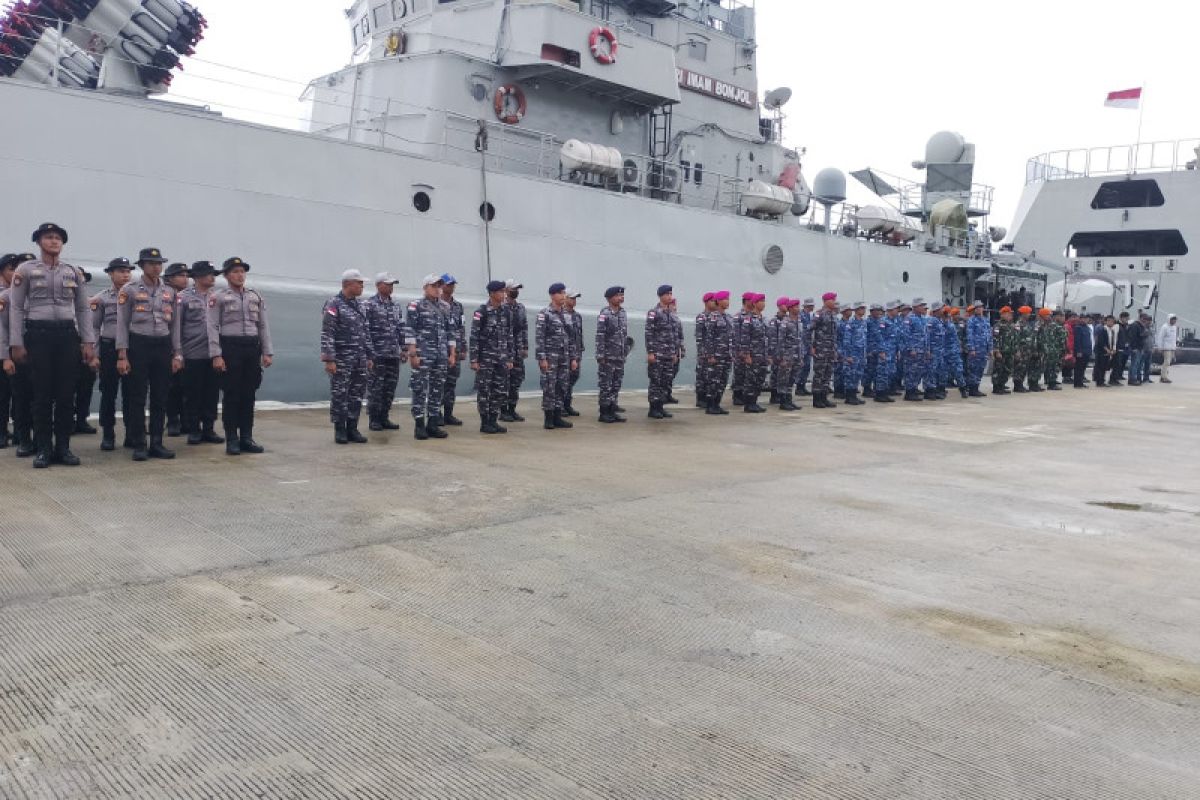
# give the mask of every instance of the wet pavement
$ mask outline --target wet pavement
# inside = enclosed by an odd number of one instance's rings
[[[1186,798],[1200,795],[1200,491],[1194,457],[1200,449],[1200,370],[1180,367],[1175,384],[980,399],[712,418],[684,404],[673,421],[646,420],[644,397],[626,396],[629,424],[599,425],[589,396],[573,431],[544,432],[533,400],[507,437],[481,437],[470,405],[458,407],[467,424],[444,441],[416,443],[404,408],[403,430],[358,446],[334,446],[326,413],[316,409],[264,412],[257,434],[268,453],[229,459],[216,447],[179,447],[177,461],[134,465],[124,453],[101,454],[94,436],[76,440],[84,467],[36,472],[3,451],[0,469],[9,497],[0,526],[0,798]]]

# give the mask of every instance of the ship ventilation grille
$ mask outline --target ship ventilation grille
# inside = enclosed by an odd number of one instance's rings
[[[762,262],[763,266],[768,273],[773,275],[777,273],[782,269],[784,262],[784,253],[781,247],[777,245],[770,245],[764,251],[762,258]]]

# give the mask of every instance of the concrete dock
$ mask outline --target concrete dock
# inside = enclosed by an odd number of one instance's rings
[[[857,798],[1082,798],[1200,798],[1200,369],[1178,368],[1175,384],[1061,392],[713,418],[683,403],[673,421],[646,420],[644,397],[626,396],[629,424],[598,425],[590,397],[574,431],[544,432],[533,400],[507,437],[481,437],[471,406],[449,440],[416,443],[405,413],[402,432],[338,448],[323,410],[265,412],[256,435],[269,453],[228,459],[220,447],[184,447],[174,463],[133,464],[126,453],[100,454],[95,436],[76,440],[83,468],[40,471],[0,451],[7,500],[0,522],[0,798]]]

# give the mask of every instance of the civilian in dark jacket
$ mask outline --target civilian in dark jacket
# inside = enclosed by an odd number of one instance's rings
[[[1141,385],[1142,363],[1144,356],[1144,346],[1146,338],[1149,333],[1144,321],[1139,319],[1129,324],[1127,331],[1127,343],[1130,355],[1128,384],[1132,386]]]
[[[1129,316],[1128,312],[1122,312],[1119,316],[1116,330],[1117,334],[1116,348],[1109,380],[1110,385],[1118,386],[1122,385],[1124,371],[1129,355]]]
[[[1075,364],[1074,380],[1073,384],[1075,388],[1085,388],[1084,380],[1087,366],[1091,359],[1093,354],[1092,329],[1087,319],[1076,316],[1074,320],[1074,333],[1073,340]]]
[[[1094,329],[1094,343],[1095,365],[1093,371],[1093,380],[1098,387],[1106,386],[1106,379],[1116,357],[1116,349],[1118,334],[1115,318],[1109,315],[1102,324]]]

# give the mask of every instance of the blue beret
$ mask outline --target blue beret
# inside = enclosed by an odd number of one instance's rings
[[[661,297],[662,295],[673,292],[673,286],[664,284],[658,287],[657,291],[657,295]]]
[[[506,289],[507,284],[504,281],[494,280],[488,283],[486,287],[487,292],[490,293]]]
[[[446,273],[441,276],[442,283],[446,285],[457,284],[456,278],[450,273]]]
[[[554,294],[564,292],[566,291],[566,287],[564,283],[557,282],[552,284],[551,284],[548,290],[549,294]]]
[[[606,299],[610,299],[615,296],[619,294],[623,294],[625,291],[624,287],[618,286],[612,286],[606,290],[604,295]]]

